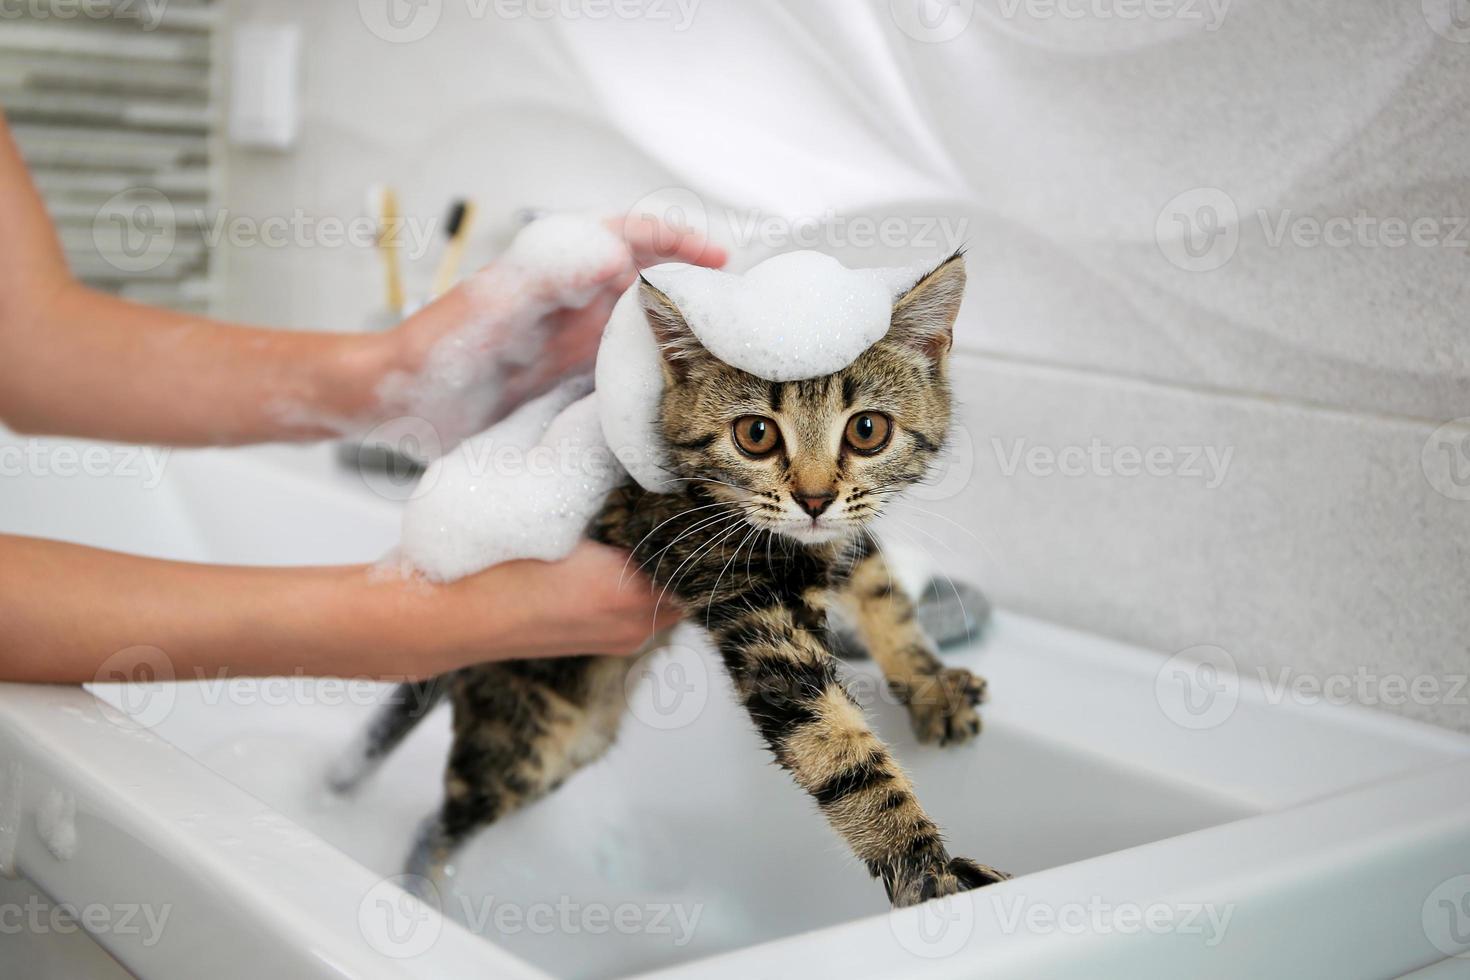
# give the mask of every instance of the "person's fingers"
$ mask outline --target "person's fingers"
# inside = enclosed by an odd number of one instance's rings
[[[675,252],[665,257],[671,260],[685,262],[710,268],[722,268],[728,261],[728,254],[724,248],[700,236],[684,236]]]
[[[610,280],[604,288],[611,291],[614,303],[620,297],[627,288],[637,281],[639,274],[637,268],[631,268],[626,270],[620,275]]]
[[[676,261],[716,268],[722,267],[728,260],[726,251],[692,228],[667,223],[653,216],[630,214],[624,217],[608,219],[607,224],[614,232],[621,235],[633,254],[633,258],[640,268],[663,261]]]
[[[590,370],[595,361],[605,326],[623,289],[634,274],[629,272],[613,280],[580,309],[563,308],[549,314],[532,329],[544,336],[546,341],[543,351],[535,360],[509,373],[505,379],[495,415],[502,415],[543,392],[565,377]]]
[[[618,294],[608,291],[601,293],[581,309],[563,311],[555,315],[552,327],[555,342],[548,352],[557,369],[586,362],[595,356],[601,341],[601,336],[617,300]]]

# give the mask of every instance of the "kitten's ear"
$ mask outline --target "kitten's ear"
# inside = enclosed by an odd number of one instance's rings
[[[941,364],[951,347],[953,328],[964,294],[966,279],[963,252],[956,253],[925,275],[895,302],[887,339],[920,351],[937,364]]]
[[[664,293],[640,275],[639,282],[639,299],[663,359],[665,369],[675,380],[683,380],[695,362],[708,355],[674,302]]]

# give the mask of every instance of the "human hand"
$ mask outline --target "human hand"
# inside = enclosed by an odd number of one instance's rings
[[[724,248],[708,240],[702,233],[687,226],[673,225],[652,215],[631,213],[626,216],[606,219],[604,224],[627,245],[639,269],[662,262],[679,262],[711,268],[722,268],[729,259]]]
[[[634,279],[638,270],[667,261],[721,268],[728,260],[727,251],[692,229],[672,226],[654,217],[630,215],[624,218],[608,218],[602,223],[626,245],[633,268],[604,268],[595,277],[597,286],[590,301],[578,308],[559,308],[547,316],[547,336],[552,339],[541,356],[508,379],[502,414],[571,374],[588,370],[594,361],[604,328],[616,303]]]
[[[628,655],[639,651],[654,634],[677,623],[681,613],[670,596],[660,596],[643,573],[630,565],[626,552],[585,540],[567,558],[553,562],[526,560],[504,563],[451,583],[433,587],[437,640],[447,643],[445,670],[487,660],[586,654]]]
[[[540,278],[511,262],[496,261],[386,334],[393,354],[379,390],[382,411],[424,418],[436,427],[445,450],[571,374],[589,369],[614,304],[635,278],[638,268],[669,259],[719,267],[727,260],[725,251],[691,230],[673,228],[655,219],[613,218],[603,223],[623,244],[596,267],[576,270],[572,275]]]

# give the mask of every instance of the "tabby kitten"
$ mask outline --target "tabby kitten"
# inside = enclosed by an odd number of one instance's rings
[[[960,668],[945,668],[916,622],[913,601],[896,587],[864,528],[881,512],[886,496],[921,480],[945,439],[951,413],[946,362],[966,277],[958,253],[921,279],[894,304],[889,333],[848,367],[832,375],[799,382],[768,382],[718,361],[701,346],[673,301],[645,280],[639,285],[643,309],[662,350],[665,382],[660,421],[675,493],[651,494],[632,481],[612,492],[588,531],[591,538],[629,550],[658,586],[676,594],[690,621],[706,627],[743,704],[776,759],[807,792],[898,907],[1002,880],[1005,873],[950,854],[907,779],[842,685],[825,626],[828,608],[842,603],[922,742],[961,743],[979,733],[984,681]],[[587,656],[484,664],[437,678],[427,697],[396,696],[368,732],[361,762],[335,782],[347,790],[399,742],[440,696],[448,693],[454,708],[454,733],[441,812],[426,823],[409,861],[409,872],[434,877],[470,834],[556,787],[576,769],[600,756],[612,742],[624,709],[624,680],[630,658]],[[751,555],[750,573],[724,574],[742,555]]]

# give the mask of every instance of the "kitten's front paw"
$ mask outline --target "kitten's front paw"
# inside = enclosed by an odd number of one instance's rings
[[[963,668],[944,668],[937,673],[916,680],[905,694],[914,732],[922,743],[946,745],[964,743],[981,732],[981,721],[975,707],[985,699],[986,681]]]
[[[909,906],[934,898],[969,890],[1010,879],[1011,875],[961,856],[927,866],[916,867],[898,877],[889,890],[890,901],[895,908]]]

